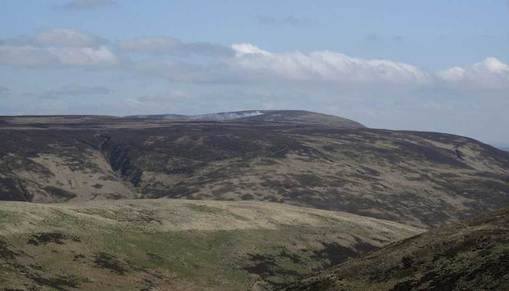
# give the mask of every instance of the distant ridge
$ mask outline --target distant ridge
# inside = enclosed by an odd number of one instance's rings
[[[290,123],[299,124],[328,126],[346,128],[364,128],[365,126],[358,122],[337,116],[301,110],[247,110],[243,111],[224,112],[196,115],[161,114],[155,115],[142,115],[128,116],[125,118],[159,119],[191,121],[229,121],[252,122]]]
[[[0,124],[11,128],[11,126],[29,128],[44,128],[58,126],[62,128],[66,126],[74,126],[79,123],[80,124],[94,125],[98,127],[107,127],[113,125],[116,127],[133,127],[134,122],[138,124],[142,127],[158,127],[175,122],[228,122],[255,123],[265,125],[269,124],[276,125],[295,125],[318,126],[337,128],[357,129],[366,127],[358,122],[337,116],[301,110],[246,110],[244,111],[239,111],[212,113],[195,115],[171,114],[148,114],[121,116],[99,115],[32,115],[0,116]]]

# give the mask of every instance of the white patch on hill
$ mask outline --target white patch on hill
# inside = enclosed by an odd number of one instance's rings
[[[207,114],[191,116],[190,119],[193,120],[204,120],[223,121],[237,119],[256,116],[263,115],[264,113],[260,111],[245,111],[241,112],[227,112],[221,113]]]

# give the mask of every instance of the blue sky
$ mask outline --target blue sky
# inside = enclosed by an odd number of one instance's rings
[[[352,118],[373,127],[438,131],[461,134],[498,144],[509,144],[509,64],[509,0],[354,1],[249,1],[217,0],[213,1],[55,0],[0,0],[0,114],[116,114],[179,113],[190,114],[247,109],[299,108],[335,114]]]

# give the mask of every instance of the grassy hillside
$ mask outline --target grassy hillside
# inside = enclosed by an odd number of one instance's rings
[[[0,207],[0,286],[13,289],[58,290],[85,289],[90,290],[172,290],[261,290],[282,285],[314,271],[320,270],[388,243],[417,234],[422,230],[392,222],[342,213],[259,202],[228,202],[173,200],[131,200],[62,204],[43,204],[16,202],[1,202]]]
[[[179,121],[148,117],[141,118],[83,117],[28,117],[4,118],[5,125],[0,127],[0,199],[42,202],[81,201],[102,199],[139,198],[157,198],[161,197],[212,200],[257,200],[344,211],[421,226],[437,225],[490,211],[509,204],[509,154],[471,139],[447,134],[332,127],[322,115],[290,111],[277,111],[230,121]]]
[[[388,246],[361,258],[351,260],[339,266],[333,270],[293,284],[286,290],[347,290],[351,291],[360,290],[509,290],[509,208],[484,217],[461,224],[446,226]]]

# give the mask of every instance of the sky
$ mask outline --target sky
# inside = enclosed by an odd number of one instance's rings
[[[258,109],[302,109],[348,117],[373,128],[437,131],[469,136],[495,145],[509,145],[509,0],[429,0],[425,1],[379,0],[260,0],[254,1],[232,0],[149,0],[0,0],[0,115],[45,114],[97,114],[120,115],[172,113],[191,114]]]

